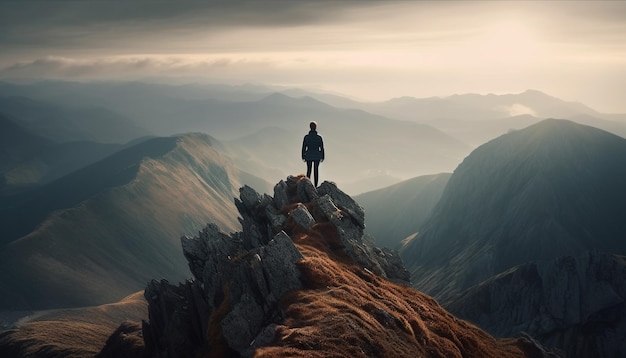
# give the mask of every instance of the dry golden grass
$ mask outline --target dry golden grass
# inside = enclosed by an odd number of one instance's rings
[[[287,317],[284,323],[278,326],[275,341],[269,346],[258,349],[254,357],[495,357],[525,357],[534,355],[532,345],[521,339],[497,340],[470,323],[458,319],[446,311],[432,298],[406,286],[390,282],[353,263],[339,248],[339,241],[335,228],[317,217],[318,223],[308,231],[288,221],[286,229],[305,258],[298,263],[307,289],[289,292],[283,299],[281,303]]]
[[[27,357],[34,356],[85,357],[92,357],[100,351],[111,334],[126,320],[140,321],[147,318],[147,303],[143,297],[143,292],[137,292],[116,303],[93,307],[52,311],[39,316],[28,322],[22,324],[16,329],[3,332],[0,336],[1,345],[0,356]]]

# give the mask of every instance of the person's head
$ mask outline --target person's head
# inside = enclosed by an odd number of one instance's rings
[[[309,125],[311,130],[315,131],[317,127],[317,123],[315,121],[311,121]]]

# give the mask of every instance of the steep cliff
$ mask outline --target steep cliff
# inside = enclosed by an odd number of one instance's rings
[[[521,331],[527,332],[548,347],[558,348],[564,351],[567,357],[626,357],[626,257],[598,252],[589,252],[578,257],[567,256],[543,263],[531,263],[515,267],[470,289],[446,306],[453,314],[471,321],[495,336],[503,337],[514,335]]]

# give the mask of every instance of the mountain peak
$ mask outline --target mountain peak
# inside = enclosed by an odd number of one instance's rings
[[[411,271],[430,270],[442,276],[415,277],[415,284],[442,300],[510,267],[532,261],[550,260],[560,256],[575,256],[593,248],[621,254],[626,253],[626,246],[620,238],[626,230],[623,215],[626,211],[626,188],[622,185],[626,179],[626,140],[604,131],[564,120],[548,119],[526,128],[503,135],[474,150],[455,170],[423,232],[403,250],[403,257],[411,262]],[[441,285],[436,282],[448,282],[451,277],[455,277],[455,285]],[[449,262],[456,262],[456,267],[452,267]]]
[[[486,357],[509,356],[547,356],[542,349],[526,338],[498,341],[473,326],[450,315],[431,298],[408,287],[407,274],[397,253],[369,245],[364,239],[364,211],[356,202],[330,182],[325,182],[316,189],[305,176],[290,177],[274,186],[274,196],[262,195],[246,186],[242,187],[236,204],[241,216],[242,231],[228,236],[211,223],[196,237],[182,237],[181,242],[192,273],[196,279],[174,286],[164,281],[152,281],[144,293],[149,303],[150,322],[144,324],[143,333],[147,355],[193,356],[202,355],[272,357],[286,352],[292,356],[318,355],[410,357],[423,354],[447,356],[461,352],[466,356]],[[110,339],[109,345],[124,344]]]

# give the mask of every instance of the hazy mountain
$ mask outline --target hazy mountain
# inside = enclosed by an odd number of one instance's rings
[[[0,114],[0,194],[7,194],[50,182],[105,157],[124,147],[118,144],[87,142],[76,142],[56,143],[42,137],[32,134],[21,126]]]
[[[200,85],[174,86],[139,83],[95,83],[87,84],[47,82],[25,86],[0,85],[0,95],[4,91],[64,105],[68,103],[79,103],[83,106],[101,106],[130,118],[139,125],[159,135],[168,135],[186,132],[206,132],[222,141],[236,141],[235,160],[248,166],[241,168],[251,172],[259,170],[259,175],[269,174],[265,179],[272,182],[286,175],[305,171],[299,155],[303,137],[308,131],[308,121],[318,120],[320,133],[324,136],[328,157],[322,168],[322,175],[345,185],[347,191],[353,193],[383,187],[391,182],[386,180],[374,187],[371,179],[384,173],[385,177],[399,180],[432,173],[451,171],[471,150],[470,146],[428,125],[390,119],[361,110],[337,108],[308,96],[295,98],[279,93],[263,93],[269,88],[216,86],[211,91]],[[262,168],[276,168],[276,158],[280,158],[280,173],[274,169],[267,170]],[[284,149],[279,157],[274,156],[275,148]],[[272,135],[272,127],[281,129]],[[296,90],[296,94],[308,93]],[[295,91],[282,90],[287,94]],[[247,144],[248,139],[256,145]]]
[[[346,181],[343,183],[344,187],[352,193],[363,193],[371,191],[390,186],[402,181],[402,179],[395,177],[384,172],[368,171],[370,172],[366,172],[363,178],[356,178],[352,181]]]
[[[395,98],[385,102],[367,103],[348,101],[330,100],[335,106],[360,109],[392,118],[413,121],[430,125],[466,143],[477,146],[506,133],[510,130],[523,128],[547,118],[561,118],[596,127],[621,136],[626,136],[626,115],[600,113],[579,102],[568,102],[535,90],[530,90],[517,94],[494,95],[465,94],[442,97],[419,98],[409,97]],[[322,100],[324,96],[311,95]]]
[[[302,173],[306,169],[300,158],[302,139],[308,131],[308,122],[315,119],[318,123],[318,131],[323,137],[326,150],[326,159],[320,168],[322,178],[332,180],[344,186],[349,193],[358,194],[349,184],[380,176],[380,172],[390,177],[403,178],[451,170],[470,149],[467,145],[429,126],[412,122],[393,120],[358,110],[339,109],[310,98],[293,98],[279,94],[273,94],[258,102],[242,103],[233,111],[231,119],[223,122],[231,125],[224,130],[234,130],[240,128],[259,131],[254,140],[243,140],[236,142],[241,151],[245,149],[249,158],[253,156],[266,167],[277,167],[279,162],[282,170],[288,173]],[[216,126],[206,124],[193,130],[207,130]],[[266,131],[268,127],[280,127],[280,131]],[[237,134],[232,132],[223,134],[228,136]],[[272,154],[280,150],[279,157]],[[276,158],[282,158],[277,163]]]
[[[206,112],[207,103],[219,104],[225,102],[235,102],[256,101],[277,90],[269,87],[251,85],[233,86],[214,84],[194,84],[174,85],[154,83],[130,82],[82,82],[45,81],[22,85],[0,82],[0,96],[22,96],[49,103],[55,103],[66,107],[79,108],[104,107],[125,116],[144,128],[149,128],[151,133],[163,135],[185,132],[179,125],[185,125],[190,122],[204,121],[213,111]],[[220,112],[216,107],[215,112]]]
[[[514,130],[521,129],[539,122],[543,119],[527,114],[517,115],[518,116],[497,119],[481,120],[454,119],[446,118],[429,121],[428,124],[471,145],[478,146],[490,140]],[[603,119],[584,114],[571,115],[568,119],[577,123],[596,127],[620,136],[626,137],[626,121],[618,121]]]
[[[511,267],[532,261],[550,260],[562,256],[576,256],[592,249],[621,254],[626,253],[626,242],[622,240],[626,227],[626,161],[626,139],[601,130],[567,121],[551,119],[543,121],[527,128],[504,135],[476,149],[456,169],[423,231],[403,249],[402,255],[413,276],[414,285],[444,301],[459,292]]]
[[[267,183],[235,168],[230,160],[214,148],[216,141],[205,135],[195,134],[176,137],[151,139],[126,149],[36,190],[4,200],[2,211],[2,225],[4,245],[0,254],[0,285],[3,309],[59,307],[100,304],[114,301],[143,287],[148,279],[155,276],[178,280],[187,276],[186,263],[181,259],[178,238],[184,234],[193,234],[209,221],[218,223],[231,230],[239,228],[233,199],[244,182],[268,191]]]
[[[525,128],[539,122],[543,119],[527,114],[504,118],[481,120],[455,119],[453,118],[442,118],[429,121],[428,124],[440,130],[473,146],[477,147],[487,142],[511,131]]]
[[[421,231],[422,227],[430,215],[432,210],[439,200],[451,174],[446,173],[423,176],[410,179],[385,188],[357,195],[355,199],[364,207],[366,215],[366,232],[372,236],[378,246],[396,248],[402,240],[415,233]]]
[[[93,106],[87,107],[79,106],[79,102],[75,103],[74,107],[64,106],[58,104],[39,101],[24,97],[10,96],[12,97],[0,97],[0,107],[2,112],[10,117],[16,122],[34,134],[59,142],[78,141],[89,141],[109,143],[125,143],[136,138],[147,135],[148,131],[139,127],[131,120],[110,110],[100,106]]]
[[[4,115],[0,114],[0,172],[3,176],[0,180],[0,191],[6,185],[11,183],[11,179],[7,177],[7,172],[10,172],[13,168],[18,167],[24,162],[29,160],[49,148],[54,144],[49,140],[32,134]]]
[[[424,121],[442,118],[448,118],[472,120],[481,120],[498,119],[525,114],[529,114],[541,118],[568,118],[575,115],[583,114],[601,117],[600,113],[578,102],[568,102],[535,90],[528,90],[518,94],[511,94],[497,95],[463,94],[444,97],[419,98],[409,97],[396,98],[385,102],[370,104],[368,110],[394,118],[418,121]]]

